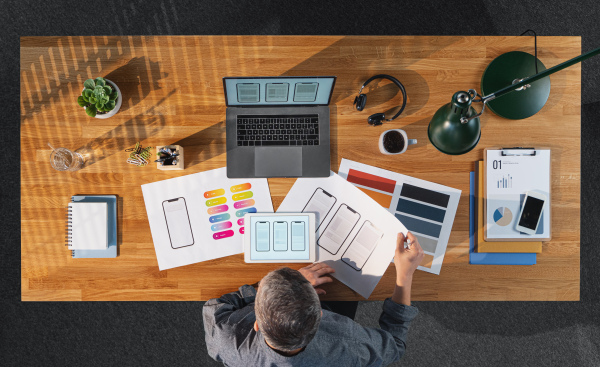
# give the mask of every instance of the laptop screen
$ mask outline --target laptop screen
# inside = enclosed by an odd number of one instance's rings
[[[335,83],[336,76],[322,76],[320,77],[228,77],[223,78],[223,82],[226,102],[226,106],[262,106],[329,105]]]

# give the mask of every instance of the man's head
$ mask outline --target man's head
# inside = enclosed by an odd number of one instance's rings
[[[305,277],[298,271],[288,268],[282,268],[269,273],[261,280],[255,301],[255,312],[258,326],[270,346],[280,351],[289,352],[306,346],[312,339],[316,333],[321,319],[321,308],[318,296],[313,287]]]

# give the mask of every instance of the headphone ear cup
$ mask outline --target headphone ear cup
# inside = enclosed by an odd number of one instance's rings
[[[369,124],[374,126],[378,126],[383,124],[383,120],[385,120],[385,115],[382,113],[376,113],[374,114],[369,116],[368,118],[368,122]]]
[[[356,109],[361,112],[364,108],[366,104],[367,96],[364,94],[359,94],[359,96],[355,98],[354,104],[356,105]]]

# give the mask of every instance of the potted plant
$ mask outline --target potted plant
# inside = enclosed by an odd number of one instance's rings
[[[87,116],[99,118],[109,118],[117,113],[122,103],[122,99],[120,91],[116,84],[109,80],[101,77],[94,79],[89,79],[84,82],[84,88],[77,100],[78,104],[85,109]]]

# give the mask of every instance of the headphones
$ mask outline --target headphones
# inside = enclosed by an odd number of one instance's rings
[[[356,109],[359,111],[363,110],[366,104],[367,98],[367,94],[361,94],[362,90],[372,81],[376,79],[387,79],[391,81],[398,86],[402,93],[403,97],[403,101],[402,105],[400,109],[392,118],[386,120],[384,113],[377,113],[373,114],[368,117],[368,122],[370,125],[377,126],[382,125],[384,121],[391,121],[397,118],[403,111],[406,105],[407,101],[407,97],[405,89],[401,82],[395,78],[389,75],[384,74],[380,74],[372,77],[365,81],[360,89],[359,94],[355,99],[353,104],[356,105]]]

